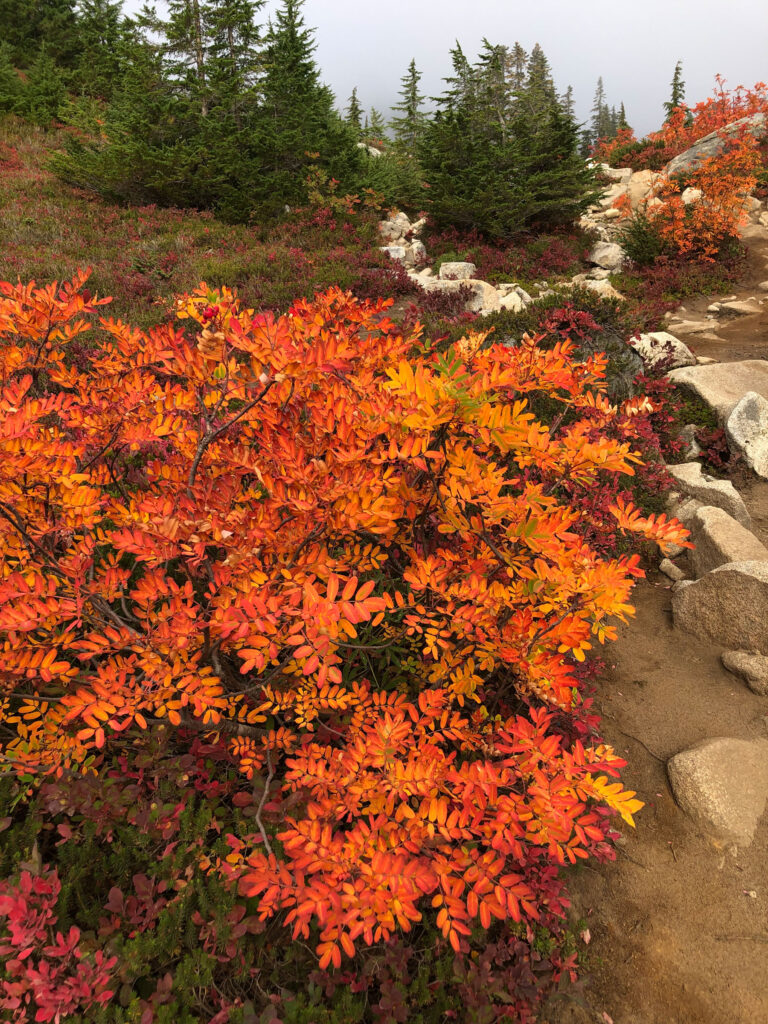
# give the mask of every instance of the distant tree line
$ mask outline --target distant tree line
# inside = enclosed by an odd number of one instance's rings
[[[486,42],[473,62],[458,45],[451,51],[452,71],[443,94],[427,105],[415,60],[408,65],[390,121],[374,109],[366,111],[355,89],[341,112],[317,65],[313,31],[304,23],[303,0],[284,0],[265,26],[258,21],[265,0],[168,0],[161,10],[146,6],[137,17],[123,17],[120,3],[109,0],[0,0],[0,18],[8,30],[0,50],[0,108],[45,125],[58,118],[71,126],[66,152],[56,157],[55,168],[63,178],[112,200],[207,208],[232,221],[271,217],[307,200],[307,182],[313,171],[342,192],[371,188],[393,203],[430,211],[437,223],[452,223],[502,238],[537,225],[551,226],[574,219],[590,202],[595,188],[573,107],[572,89],[558,96],[549,63],[538,44],[529,54],[517,43],[510,47]],[[605,100],[601,97],[595,131],[603,127]]]

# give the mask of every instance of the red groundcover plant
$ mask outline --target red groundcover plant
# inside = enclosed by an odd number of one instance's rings
[[[165,734],[181,755],[203,739],[218,750],[255,803],[253,834],[228,837],[231,854],[223,862],[200,853],[199,867],[231,881],[264,919],[279,914],[297,938],[312,939],[322,967],[339,964],[359,946],[397,937],[427,914],[457,951],[475,923],[535,920],[547,910],[541,880],[605,840],[609,810],[630,821],[641,804],[614,779],[623,763],[607,745],[569,736],[561,724],[582,704],[576,665],[630,613],[629,595],[640,570],[637,555],[600,556],[585,540],[589,504],[578,497],[638,464],[631,442],[648,400],[612,407],[602,393],[603,357],[577,361],[567,340],[546,352],[532,338],[511,349],[473,333],[442,356],[423,349],[417,332],[403,338],[386,315],[387,302],[362,302],[334,289],[276,319],[241,308],[231,293],[200,289],[178,301],[178,322],[145,332],[94,315],[104,302],[88,295],[82,273],[68,286],[0,285],[0,602],[2,767],[25,780],[108,774],[118,757],[129,763],[155,736]],[[665,544],[685,541],[682,526],[617,501],[609,510],[616,528]],[[549,426],[535,418],[537,402],[557,408]]]

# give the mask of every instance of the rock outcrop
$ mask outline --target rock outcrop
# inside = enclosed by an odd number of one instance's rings
[[[740,134],[746,132],[758,137],[764,136],[766,129],[765,114],[759,113],[738,120],[700,139],[691,147],[671,160],[663,170],[667,175],[672,176],[694,170],[707,160],[723,151],[730,140],[738,138]]]

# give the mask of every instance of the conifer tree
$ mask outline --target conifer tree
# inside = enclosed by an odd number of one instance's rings
[[[125,30],[119,0],[79,0],[76,12],[77,24],[78,53],[70,84],[74,91],[85,96],[106,100],[110,99],[117,85],[121,70],[121,55],[125,39]]]
[[[387,131],[387,126],[383,114],[375,107],[371,107],[367,118],[366,137],[366,141],[375,143],[379,141],[383,141],[386,137]]]
[[[560,99],[560,103],[563,110],[567,117],[571,118],[575,118],[575,112],[573,96],[573,88],[569,85]]]
[[[362,121],[363,115],[363,111],[358,99],[357,92],[357,87],[354,87],[350,96],[345,112],[345,118],[347,122],[354,131],[358,138],[362,137],[363,127]]]
[[[506,49],[506,73],[509,84],[510,90],[513,94],[517,94],[521,92],[526,81],[529,57],[525,50],[518,41],[514,45],[511,49]]]
[[[599,77],[593,101],[590,129],[592,144],[596,144],[599,140],[610,138],[614,135],[610,108],[607,103],[605,91],[602,77]]]
[[[21,108],[25,116],[34,123],[44,127],[59,116],[66,97],[66,91],[61,73],[46,47],[42,45],[36,60],[29,70]]]
[[[314,57],[315,45],[312,31],[306,27],[302,12],[305,0],[283,0],[266,35],[263,59],[265,73],[260,83],[261,103],[250,150],[259,169],[252,187],[254,202],[265,213],[279,212],[286,204],[292,205],[306,200],[306,179],[310,166],[316,164],[345,187],[351,186],[353,177],[360,167],[360,157],[354,132],[335,111],[333,93],[321,81]]]
[[[663,104],[668,118],[674,111],[683,104],[685,96],[685,84],[682,78],[682,61],[678,60],[675,66],[673,77],[671,84],[671,92],[670,99]]]
[[[418,70],[414,59],[412,59],[406,73],[401,80],[400,101],[392,108],[397,114],[390,122],[395,141],[409,151],[415,150],[423,132],[426,119],[423,109],[424,97],[419,90],[419,85],[422,75]]]
[[[629,125],[626,117],[625,106],[623,102],[621,102],[619,111],[618,120],[618,130],[625,130],[630,129],[630,125]]]
[[[23,85],[12,60],[12,49],[6,42],[0,42],[0,112],[7,113],[19,112],[22,101]]]
[[[3,41],[10,46],[12,63],[18,68],[29,69],[37,60],[40,48],[44,43],[48,55],[60,68],[67,69],[73,67],[77,57],[78,42],[74,0],[0,0],[0,23]]]
[[[426,179],[429,185],[430,211],[436,222],[477,229],[490,236],[505,239],[534,224],[544,226],[573,220],[595,196],[592,173],[578,154],[578,130],[573,118],[566,113],[557,98],[549,66],[539,46],[528,61],[529,74],[515,95],[508,76],[509,51],[486,42],[477,62],[471,66],[458,45],[452,52],[453,74],[447,81],[448,87],[426,129],[420,151]]]

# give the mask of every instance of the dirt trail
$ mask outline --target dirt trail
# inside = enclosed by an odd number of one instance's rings
[[[583,995],[558,1001],[542,1019],[549,1024],[768,1024],[768,813],[763,819],[751,848],[736,851],[710,839],[678,809],[671,796],[665,769],[667,758],[701,740],[721,735],[748,739],[768,736],[768,698],[757,696],[720,666],[721,650],[674,629],[671,614],[671,585],[667,578],[653,571],[635,592],[636,615],[607,654],[613,665],[596,692],[607,740],[630,762],[623,779],[647,804],[634,830],[627,830],[615,864],[578,869],[571,881],[575,920],[586,919],[592,937],[588,949],[592,969]],[[724,361],[768,357],[768,302],[760,314],[720,322],[716,339],[684,338],[696,353]],[[752,240],[744,280],[733,291],[739,298],[766,297],[755,286],[768,277],[768,240]],[[768,544],[768,483],[754,481],[739,487],[752,515],[756,534]],[[685,318],[701,319],[714,296],[686,303]]]

